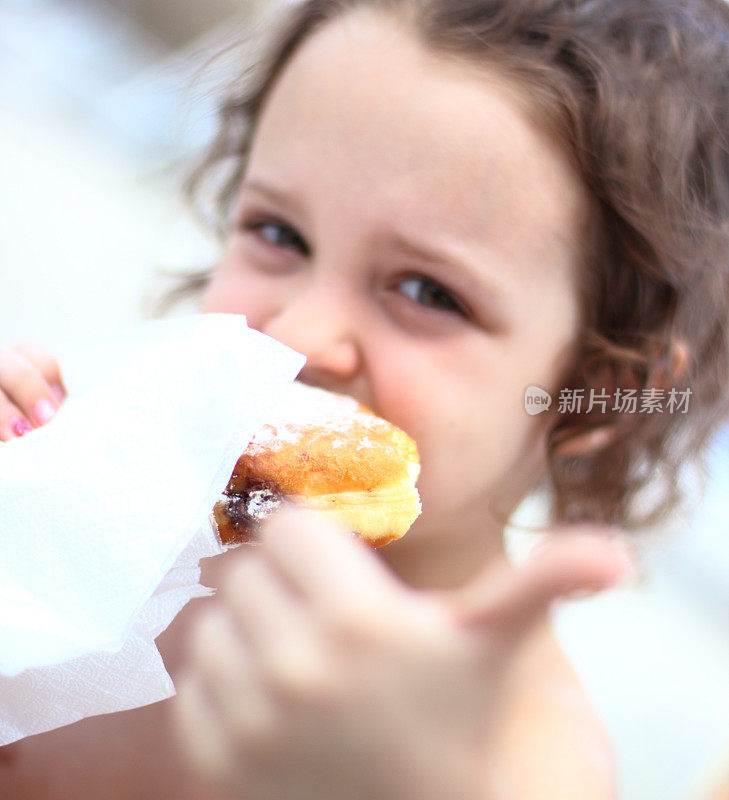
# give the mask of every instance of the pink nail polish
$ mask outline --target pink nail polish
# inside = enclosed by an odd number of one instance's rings
[[[11,423],[10,427],[15,436],[20,437],[32,431],[33,429],[31,425],[24,419],[18,418]]]
[[[66,394],[63,388],[58,384],[54,384],[50,387],[54,396],[59,404],[66,398]]]
[[[44,398],[39,400],[34,409],[33,415],[36,421],[40,425],[45,424],[51,420],[55,414],[56,410],[52,403]]]

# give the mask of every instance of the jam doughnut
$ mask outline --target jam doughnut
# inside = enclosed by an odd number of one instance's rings
[[[409,436],[351,398],[296,383],[283,407],[258,431],[237,463],[229,483],[213,511],[213,519],[222,543],[230,544],[255,540],[256,526],[279,506],[284,499],[328,515],[376,548],[404,535],[420,513],[420,500],[415,484],[420,468],[417,446]]]

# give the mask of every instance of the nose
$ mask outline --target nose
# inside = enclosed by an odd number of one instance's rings
[[[299,293],[295,297],[290,297],[262,327],[262,331],[306,356],[307,362],[299,377],[305,382],[342,392],[345,383],[357,377],[363,367],[363,356],[357,330],[357,325],[351,304],[334,292],[322,287],[316,292],[312,286],[312,290]]]

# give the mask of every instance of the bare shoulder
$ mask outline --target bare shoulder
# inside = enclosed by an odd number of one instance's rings
[[[614,800],[616,796],[614,759],[609,739],[577,676],[546,624],[532,636],[523,650],[507,704],[500,747],[501,780],[504,798],[517,797],[521,800],[539,800],[556,797],[565,800]]]

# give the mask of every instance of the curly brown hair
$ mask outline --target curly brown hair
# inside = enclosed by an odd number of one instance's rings
[[[503,70],[529,91],[535,121],[562,143],[588,187],[593,206],[581,284],[584,324],[573,365],[557,385],[583,391],[648,390],[691,390],[687,413],[621,413],[612,406],[552,414],[547,444],[554,520],[590,520],[637,527],[665,515],[680,499],[679,478],[683,465],[701,461],[709,437],[728,412],[729,358],[729,7],[721,0],[304,0],[287,7],[261,58],[243,74],[222,106],[219,133],[187,186],[193,197],[203,195],[211,177],[214,215],[219,232],[224,233],[233,196],[245,170],[249,150],[264,101],[293,53],[317,29],[350,10],[365,6],[396,14],[433,51]],[[647,503],[643,489],[660,484]],[[206,274],[198,274],[192,284],[204,286]]]

